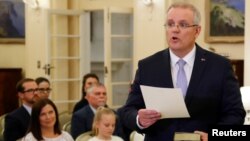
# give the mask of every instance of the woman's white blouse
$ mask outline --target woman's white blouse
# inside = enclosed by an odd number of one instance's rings
[[[57,137],[53,138],[48,138],[44,137],[44,140],[47,141],[74,141],[74,140],[70,134],[68,132],[62,131],[62,134]],[[37,140],[30,131],[26,136],[21,139],[21,141],[37,141]]]

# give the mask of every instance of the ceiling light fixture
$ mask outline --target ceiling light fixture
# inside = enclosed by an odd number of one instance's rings
[[[153,0],[143,0],[143,3],[147,6],[151,6],[153,4]]]

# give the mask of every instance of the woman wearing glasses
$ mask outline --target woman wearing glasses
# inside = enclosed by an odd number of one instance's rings
[[[37,97],[35,97],[35,100],[42,98],[49,98],[49,95],[52,89],[50,87],[50,83],[48,79],[44,77],[37,77],[39,78],[35,78],[37,79],[35,80],[38,86],[37,93]]]
[[[82,87],[82,99],[76,103],[76,104],[73,110],[73,113],[77,111],[87,105],[88,105],[88,101],[85,99],[86,93],[86,89],[90,87],[91,85],[99,83],[99,78],[96,74],[92,73],[88,73],[83,76]]]

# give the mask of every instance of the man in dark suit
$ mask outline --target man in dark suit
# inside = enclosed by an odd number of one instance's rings
[[[29,125],[31,110],[32,106],[34,102],[34,96],[36,95],[38,86],[34,80],[29,78],[27,78],[20,80],[17,84],[17,90],[20,101],[21,99],[22,105],[22,106],[10,113],[6,115],[5,119],[4,136],[4,140],[7,141],[15,141],[23,137],[26,133]]]
[[[229,60],[221,56],[203,49],[199,45],[194,42],[200,33],[201,29],[200,22],[200,13],[193,5],[185,3],[175,3],[167,9],[166,30],[167,40],[169,48],[158,52],[153,55],[139,61],[137,70],[130,94],[125,105],[121,108],[121,116],[123,124],[129,128],[145,134],[145,141],[173,141],[174,133],[177,132],[195,132],[200,134],[202,141],[208,141],[208,135],[209,125],[224,124],[239,125],[244,123],[245,112],[242,104],[239,86]],[[190,115],[190,118],[181,118],[161,119],[161,113],[152,109],[146,109],[141,90],[139,85],[144,85],[156,87],[169,88],[183,88],[178,84],[179,68],[179,59],[184,60],[184,66],[185,80],[187,89],[182,91],[188,111]],[[152,98],[154,97],[154,93],[152,93]]]
[[[86,99],[87,99],[89,104],[81,109],[77,111],[74,113],[73,114],[71,122],[71,134],[74,139],[75,139],[81,134],[92,130],[92,125],[94,117],[94,115],[98,107],[102,106],[106,106],[107,97],[105,85],[99,83],[91,86],[86,90]],[[123,132],[119,121],[117,118],[116,127],[114,133],[116,135],[123,137]]]

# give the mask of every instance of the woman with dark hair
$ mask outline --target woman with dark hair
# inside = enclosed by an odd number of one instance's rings
[[[49,98],[49,95],[52,89],[50,87],[50,82],[47,78],[43,77],[39,77],[35,79],[36,82],[38,86],[38,90],[37,95],[35,98],[36,98],[35,101],[38,99],[43,98]]]
[[[78,102],[76,104],[73,110],[73,113],[85,106],[88,105],[88,101],[85,99],[86,93],[86,89],[90,87],[91,85],[99,83],[99,79],[97,75],[93,73],[89,73],[83,76],[82,87],[82,99]]]
[[[29,128],[28,130],[28,134],[24,137],[23,136],[22,141],[42,141],[40,140],[49,141],[73,141],[73,139],[70,134],[64,131],[61,131],[59,122],[58,113],[57,109],[55,105],[51,100],[46,98],[41,98],[43,99],[40,99],[33,105],[32,110]]]

